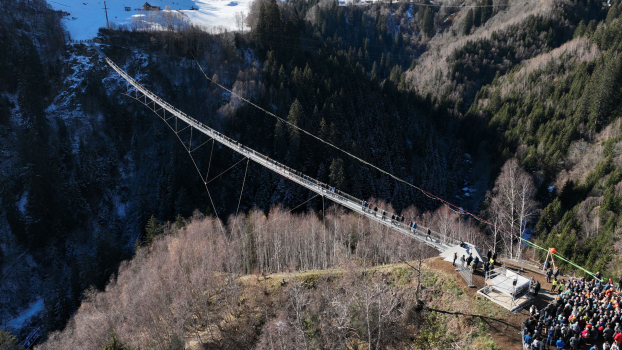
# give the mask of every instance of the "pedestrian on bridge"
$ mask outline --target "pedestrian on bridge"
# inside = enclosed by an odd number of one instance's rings
[[[427,231],[427,235],[426,240],[429,239],[432,241],[431,235],[431,231],[428,227]]]
[[[454,252],[454,254],[452,266],[454,266],[455,268],[455,264],[457,259],[457,252]]]

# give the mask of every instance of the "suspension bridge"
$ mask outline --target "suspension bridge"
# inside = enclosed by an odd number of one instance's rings
[[[126,95],[146,106],[168,125],[173,130],[188,152],[197,170],[201,174],[191,152],[210,141],[216,141],[244,157],[224,172],[227,171],[245,159],[251,160],[283,177],[288,179],[326,199],[330,200],[365,217],[437,250],[445,260],[452,261],[455,255],[471,254],[484,262],[477,247],[460,241],[424,226],[404,223],[404,218],[377,207],[283,164],[234,140],[187,115],[147,89],[130,76],[97,48],[96,49],[109,65],[125,80],[127,87]],[[487,284],[478,293],[510,310],[514,310],[523,306],[530,302],[532,298],[523,298],[525,293],[519,294],[505,291],[496,283],[487,279]],[[472,271],[466,265],[456,268],[470,287],[474,287],[472,280]],[[208,140],[193,148],[192,139],[194,130],[208,137]],[[418,187],[410,185],[423,193],[463,212],[460,208]],[[520,241],[542,250],[546,249],[505,230],[500,230],[516,237]],[[187,147],[180,136],[180,132],[190,129],[190,140]],[[551,254],[591,275],[592,273],[553,252]],[[507,261],[518,266],[523,266],[525,261],[512,257]],[[354,156],[353,157],[404,183],[404,181]],[[279,119],[282,119],[249,101],[243,98],[246,102]],[[468,212],[464,212],[482,222],[498,227]],[[207,187],[208,181],[200,174],[211,200],[211,196]],[[541,272],[541,267],[536,267],[535,271]],[[222,88],[232,93],[231,91],[218,84]],[[179,121],[183,126],[180,130]]]
[[[126,81],[127,87],[126,95],[143,104],[169,125],[179,138],[179,132],[190,129],[190,147],[185,147],[189,154],[192,150],[192,131],[195,130],[218,142],[232,150],[266,168],[312,191],[325,198],[356,212],[373,221],[388,227],[393,230],[403,234],[439,251],[443,252],[452,247],[458,246],[460,242],[452,238],[420,225],[414,227],[408,223],[404,223],[402,218],[395,214],[374,206],[370,207],[367,202],[348,194],[276,161],[230,138],[189,116],[144,87],[100,51],[98,50],[108,65],[112,68]],[[183,122],[184,127],[180,129],[178,122]]]

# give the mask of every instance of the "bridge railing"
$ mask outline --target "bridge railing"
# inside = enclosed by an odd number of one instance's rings
[[[456,269],[464,279],[469,287],[474,287],[473,280],[472,281],[473,274],[470,268],[461,263],[459,264],[458,264]]]
[[[544,273],[542,269],[542,265],[540,265],[534,262],[522,259],[518,259],[507,254],[500,254],[499,257],[500,257],[500,261],[508,262],[518,267],[522,270],[526,268],[531,271],[536,272]]]

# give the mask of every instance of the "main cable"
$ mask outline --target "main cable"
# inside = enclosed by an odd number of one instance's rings
[[[425,190],[384,170],[373,164],[307,131],[267,110],[208,77],[196,58],[193,54],[195,62],[207,80],[252,106],[256,108],[299,131],[358,161],[388,176],[398,182],[402,183],[415,189],[427,196],[431,197],[472,217],[477,220],[500,230],[515,237],[520,241],[544,251],[548,251],[547,249],[539,246],[515,234],[484,219]],[[553,255],[568,263],[593,276],[593,273],[579,266],[560,255],[554,253]]]

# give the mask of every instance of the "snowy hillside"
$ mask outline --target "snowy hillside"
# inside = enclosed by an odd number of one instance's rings
[[[238,12],[248,13],[248,6],[251,0],[149,0],[149,5],[158,6],[163,10],[168,6],[174,11],[183,13],[192,24],[202,26],[210,30],[220,31],[225,29],[229,31],[238,30],[235,17]],[[72,39],[79,40],[91,39],[96,36],[99,28],[107,26],[103,0],[94,1],[88,0],[47,0],[54,9],[68,13],[63,22]],[[108,19],[111,25],[131,25],[144,16],[145,11],[138,11],[143,8],[144,0],[109,0],[105,2],[108,9]],[[126,11],[126,7],[130,7],[130,11]],[[192,7],[199,10],[190,10]]]

